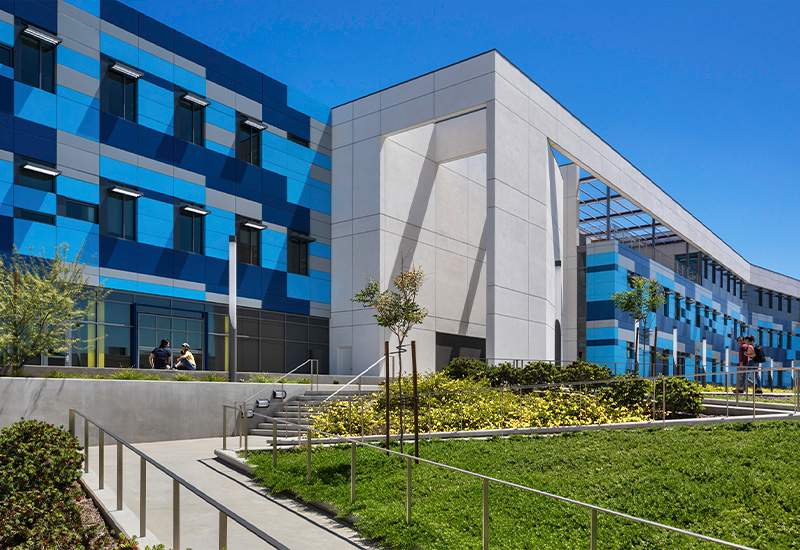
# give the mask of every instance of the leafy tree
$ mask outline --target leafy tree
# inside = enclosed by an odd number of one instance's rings
[[[81,319],[85,318],[96,301],[108,293],[101,288],[87,287],[88,279],[84,274],[85,265],[80,262],[81,250],[73,263],[67,260],[68,247],[63,244],[56,247],[53,259],[47,259],[40,256],[20,254],[15,248],[10,255],[0,258],[0,366],[3,372],[12,371],[15,376],[21,375],[24,363],[40,355],[66,352],[75,339],[74,335]]]
[[[417,267],[412,266],[407,270],[402,262],[400,273],[392,279],[396,290],[381,290],[379,281],[370,279],[365,287],[355,295],[352,301],[360,304],[366,308],[371,308],[376,310],[375,318],[380,326],[388,329],[398,338],[399,388],[402,398],[402,354],[404,341],[412,328],[423,321],[427,314],[427,310],[419,305],[416,300],[424,280],[424,272],[421,266]],[[400,440],[401,448],[404,430],[403,422],[401,414]]]
[[[640,331],[636,333],[636,338],[634,344],[634,363],[637,374],[638,372],[639,333],[648,336],[651,322],[655,319],[650,314],[663,306],[666,301],[666,295],[657,279],[647,279],[643,277],[637,276],[630,279],[631,290],[612,294],[611,299],[614,303],[616,308],[628,314],[633,318],[635,323],[639,323],[641,327]]]

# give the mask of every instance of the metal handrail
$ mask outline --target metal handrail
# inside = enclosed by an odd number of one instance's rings
[[[359,374],[357,375],[344,385],[338,389],[332,394],[322,401],[326,402],[330,399],[349,386],[354,382],[362,377],[365,373],[379,364],[383,361],[385,361],[385,356],[382,356],[375,362]]]
[[[273,382],[267,387],[262,389],[256,393],[252,396],[244,400],[244,403],[247,403],[255,399],[259,395],[265,391],[271,389],[274,385],[283,380],[288,376],[292,374],[310,362],[315,360],[309,359],[304,362],[296,367],[292,370]],[[313,371],[310,376],[313,383]]]
[[[405,458],[407,466],[407,523],[410,523],[411,505],[411,463],[423,463],[477,478],[482,480],[483,488],[484,519],[483,548],[488,550],[488,483],[490,482],[517,489],[589,509],[592,513],[591,522],[591,549],[597,548],[596,514],[599,512],[705,541],[740,550],[756,550],[756,549],[649,520],[532,488],[422,458],[363,442],[353,438],[333,434],[307,426],[302,426],[281,418],[269,417],[260,413],[255,414],[273,420],[273,466],[277,465],[277,453],[275,429],[278,421],[307,432],[308,470],[307,481],[311,480],[311,431],[335,439],[339,442],[349,442],[353,449],[351,467],[351,484],[355,484],[355,446],[358,445],[389,454]],[[353,485],[351,489],[351,502],[354,502],[355,489]]]
[[[84,435],[85,471],[88,471],[89,456],[88,433],[88,424],[90,423],[99,429],[101,435],[100,440],[101,444],[105,433],[117,441],[118,447],[117,457],[118,461],[117,470],[118,475],[117,500],[117,508],[122,508],[121,451],[120,444],[140,457],[143,462],[141,468],[144,475],[144,463],[150,464],[172,479],[176,483],[184,487],[220,512],[220,529],[219,546],[220,550],[227,546],[227,532],[225,519],[230,518],[265,542],[280,550],[290,550],[289,548],[196,487],[130,444],[119,436],[103,427],[97,422],[78,410],[70,408],[69,413],[69,433],[75,438],[75,416],[79,414],[84,420]],[[175,527],[180,525],[179,510],[173,510],[173,548],[179,548],[179,530]],[[140,537],[146,536],[146,524],[143,514],[140,518]],[[143,485],[140,494],[140,508],[144,504],[146,496]],[[103,464],[103,452],[100,446],[100,463],[101,469]],[[179,502],[175,493],[173,502]],[[102,484],[103,474],[101,470],[100,479]]]

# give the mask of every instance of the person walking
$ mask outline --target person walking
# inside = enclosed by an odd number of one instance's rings
[[[189,349],[188,343],[183,343],[181,346],[181,354],[176,362],[176,370],[196,370],[196,363],[194,357],[192,353]]]
[[[747,370],[753,372],[753,381],[755,393],[760,394],[762,393],[761,379],[760,374],[760,364],[758,369],[754,360],[756,356],[755,345],[755,339],[753,335],[749,335],[745,338],[747,346],[746,355],[748,359]]]
[[[153,350],[149,356],[149,360],[151,368],[158,369],[169,369],[171,365],[172,354],[169,348],[169,341],[166,339],[162,339],[159,346]]]
[[[738,355],[739,360],[737,370],[737,384],[735,389],[735,393],[742,393],[746,392],[747,384],[747,365],[749,360],[746,354],[748,346],[744,337],[739,335],[737,342],[739,346]]]

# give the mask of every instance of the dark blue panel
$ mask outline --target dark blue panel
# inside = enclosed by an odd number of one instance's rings
[[[286,130],[294,135],[306,140],[310,140],[310,117],[300,112],[290,108],[287,109],[288,118]]]
[[[140,125],[138,133],[138,154],[169,164],[173,164],[174,152],[173,137]]]
[[[10,14],[14,14],[15,10],[15,0],[0,0],[0,10],[4,11]]]
[[[266,123],[279,128],[286,130],[289,118],[285,113],[279,112],[263,104],[262,111],[262,120]]]
[[[262,79],[264,75],[252,68],[247,66],[237,61],[235,65],[236,73],[235,78],[237,85],[243,85],[258,93],[259,98],[255,101],[261,101],[262,89]]]
[[[601,339],[593,340],[587,339],[586,344],[588,346],[615,346],[619,345],[619,341],[615,339]]]
[[[5,216],[0,216],[0,253],[4,254],[11,252],[14,241],[13,226],[13,218]]]
[[[279,299],[269,297],[262,300],[262,308],[269,310],[302,315],[310,315],[310,303],[307,301],[289,298]]]
[[[205,174],[206,167],[205,148],[199,146],[179,139],[174,140],[174,162],[175,166],[200,174]]]
[[[283,105],[286,105],[287,101],[287,86],[280,82],[265,75],[262,76],[262,90],[265,97]]]
[[[287,205],[294,208],[291,217],[291,218],[287,227],[303,233],[310,233],[310,210],[305,207],[293,205]]]
[[[169,51],[174,51],[174,31],[169,27],[139,12],[139,36],[144,39],[149,41]]]
[[[291,214],[281,207],[271,203],[275,201],[264,202],[262,206],[262,219],[266,222],[286,227],[288,226],[291,219]]]
[[[206,176],[206,188],[213,189],[228,194],[233,195],[235,191],[235,182],[228,180],[223,180]]]
[[[261,283],[261,267],[238,263],[237,266],[237,283],[238,295],[254,299],[260,299],[263,297]]]
[[[174,250],[140,243],[138,254],[138,267],[137,271],[141,273],[170,278],[174,278],[173,251]]]
[[[236,178],[236,167],[235,169],[236,160],[231,157],[207,149],[206,156],[206,170],[205,172],[208,177],[234,182]]]
[[[23,156],[53,164],[57,163],[57,155],[56,142],[49,140],[40,138],[27,133],[21,132],[14,130],[14,152]],[[15,124],[19,122],[20,119],[16,119]]]
[[[235,81],[220,74],[216,72],[208,70],[206,73],[207,80],[215,83],[226,88],[227,89],[233,91],[235,90]]]
[[[175,87],[171,82],[146,71],[142,79],[160,87],[172,93]]]
[[[202,283],[206,280],[206,257],[198,254],[191,254],[181,251],[175,250],[173,254],[174,269],[175,277],[178,279]]]
[[[17,131],[32,135],[47,140],[56,141],[57,137],[57,131],[55,128],[42,125],[22,118],[16,117],[14,124],[14,129]]]
[[[7,151],[14,151],[14,138],[13,129],[6,127],[0,127],[0,149]],[[0,126],[7,122],[13,124],[13,116],[0,116]]]
[[[15,15],[26,22],[55,34],[57,33],[57,4],[56,0],[17,0],[15,7]]]
[[[265,201],[270,197],[286,202],[287,198],[287,180],[286,176],[272,172],[268,170],[264,170],[262,174],[262,191]]]
[[[100,4],[101,19],[105,20],[117,26],[134,34],[138,35],[138,17],[139,13],[133,9],[115,0],[102,0]]]
[[[604,320],[615,319],[615,310],[614,303],[610,300],[606,300],[604,301],[599,301],[587,302],[587,321]]]
[[[287,293],[287,276],[286,272],[263,268],[262,269],[262,289],[264,293],[270,297],[274,297],[285,298]]]
[[[14,110],[14,85],[13,80],[4,77],[0,77],[0,112],[13,114]]]
[[[174,52],[184,58],[194,62],[202,66],[206,67],[206,57],[207,47],[203,44],[175,30],[174,37]]]
[[[138,152],[138,126],[137,124],[106,113],[101,112],[100,117],[99,130],[100,142],[135,154]]]
[[[262,101],[263,97],[262,93],[240,83],[236,83],[235,91],[240,94],[253,100],[260,104]],[[256,116],[259,114],[244,113],[252,116]]]
[[[236,61],[218,51],[208,48],[206,54],[206,66],[208,70],[234,83],[236,79]]]
[[[285,101],[281,102],[264,95],[263,98],[262,104],[275,111],[284,115],[288,115],[289,107],[287,106]]]
[[[595,273],[599,272],[612,271],[616,270],[617,265],[611,264],[606,265],[586,266],[586,273]]]
[[[262,203],[262,186],[261,175],[263,171],[261,168],[241,161],[236,161],[236,195],[240,197]]]
[[[139,192],[142,192],[144,197],[164,203],[169,204],[174,204],[174,197],[171,195],[169,195],[148,189],[141,188]]]
[[[138,247],[136,242],[101,235],[99,238],[99,266],[103,267],[128,271],[135,270],[136,266],[134,262],[137,257],[137,253]]]
[[[228,294],[228,262],[224,260],[216,258],[206,257],[206,275],[205,282],[207,291],[224,294]]]

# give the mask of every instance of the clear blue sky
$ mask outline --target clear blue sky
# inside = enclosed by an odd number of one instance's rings
[[[496,48],[750,262],[800,279],[797,215],[800,206],[800,183],[791,175],[800,150],[800,2],[652,2],[414,1],[379,2],[186,0],[124,0],[129,5],[304,92],[325,104],[334,106],[482,52]]]

